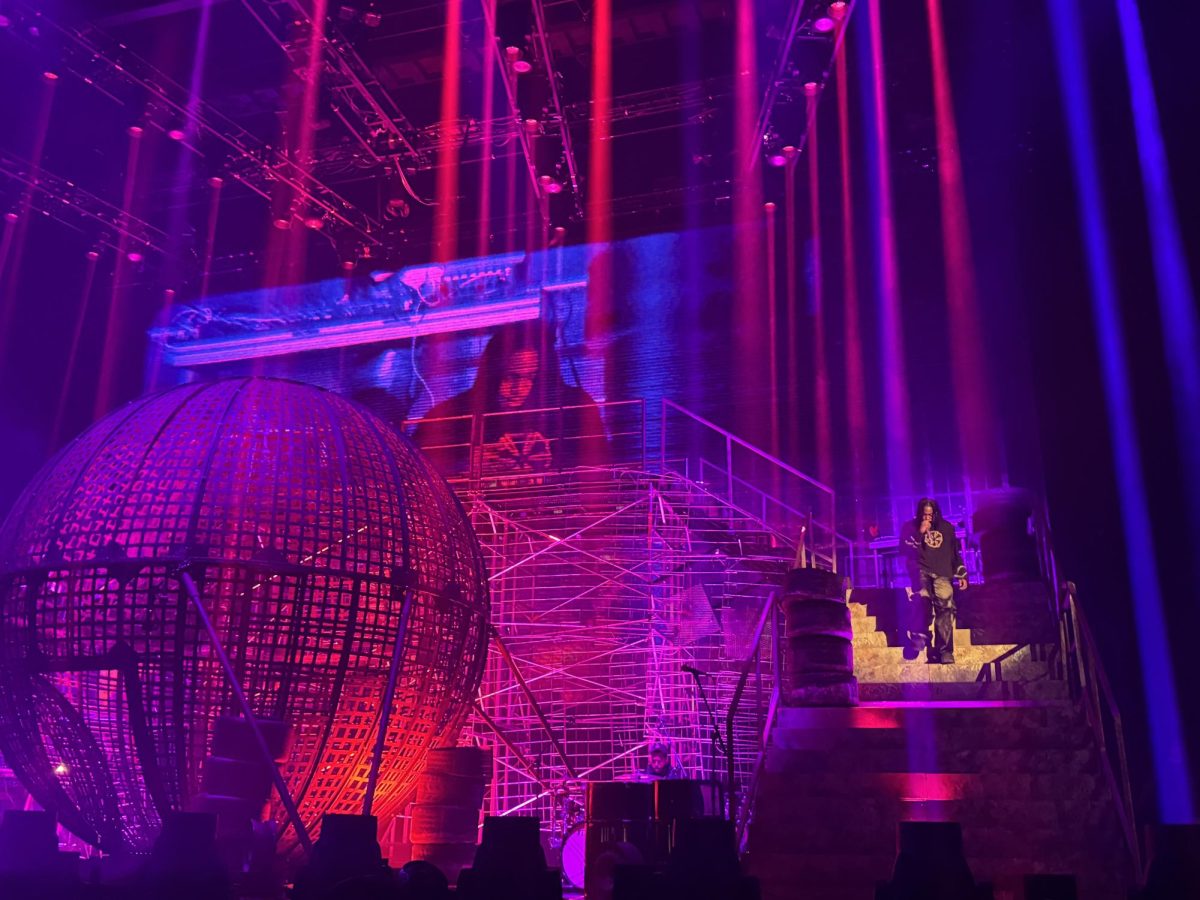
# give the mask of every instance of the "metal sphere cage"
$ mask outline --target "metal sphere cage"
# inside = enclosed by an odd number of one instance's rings
[[[479,544],[462,506],[442,478],[407,439],[359,406],[324,390],[284,380],[245,378],[182,386],[143,398],[101,420],[47,464],[21,496],[0,531],[0,752],[35,798],[77,836],[108,850],[144,850],[151,844],[166,813],[193,806],[215,719],[241,713],[235,678],[255,716],[283,720],[292,727],[291,749],[281,771],[304,824],[314,832],[323,813],[361,813],[394,658],[398,663],[372,811],[384,822],[406,801],[428,749],[455,737],[478,687],[487,650],[488,584]],[[283,832],[282,850],[295,849],[298,836],[275,795],[271,812]],[[185,588],[184,572],[197,584],[200,610]]]

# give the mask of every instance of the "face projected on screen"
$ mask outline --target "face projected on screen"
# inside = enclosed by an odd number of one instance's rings
[[[582,387],[565,382],[555,345],[555,327],[550,323],[532,320],[500,326],[492,333],[478,361],[472,386],[432,407],[414,434],[414,441],[425,450],[448,460],[445,469],[461,469],[464,461],[481,460],[483,471],[490,474],[517,474],[584,465],[596,466],[608,457],[604,423],[594,400]],[[483,450],[479,455],[463,452],[473,442]]]
[[[497,387],[497,401],[500,409],[517,409],[523,405],[532,391],[540,366],[540,354],[534,349],[523,349],[515,352],[504,362],[504,369]]]

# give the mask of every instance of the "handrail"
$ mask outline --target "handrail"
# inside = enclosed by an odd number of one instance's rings
[[[1102,767],[1114,801],[1139,885],[1143,878],[1141,846],[1137,828],[1130,773],[1125,748],[1122,717],[1085,615],[1078,600],[1076,584],[1061,578],[1053,550],[1048,509],[1043,505],[1035,511],[1035,532],[1039,561],[1044,579],[1052,586],[1054,611],[1059,627],[1059,664],[1064,680],[1068,683],[1073,699],[1082,700],[1089,725],[1099,748]],[[1106,715],[1112,729],[1116,760],[1111,759],[1105,726]]]
[[[735,690],[728,708],[725,724],[725,740],[728,786],[728,799],[730,814],[734,820],[739,848],[748,819],[749,801],[753,795],[780,697],[778,650],[779,646],[777,617],[773,615],[777,610],[778,592],[772,590],[764,604],[754,631],[753,648],[743,661]],[[758,754],[745,797],[739,797],[736,773],[735,742],[735,727],[736,717],[752,669],[762,652],[762,638],[767,622],[775,619],[772,641],[774,651],[772,659],[772,689]]]
[[[747,442],[725,429],[666,398],[662,399],[665,420],[665,409],[669,407],[681,413],[696,422],[724,436],[728,442],[734,443],[751,452],[768,462],[778,466],[789,473],[800,478],[819,490],[830,495],[832,500],[834,493],[833,488],[813,478],[774,456]]]
[[[695,491],[748,518],[757,520],[764,530],[777,539],[790,546],[795,544],[795,538],[789,536],[762,519],[755,513],[742,507],[741,505],[720,496],[707,488],[702,482],[690,479],[685,475],[677,475],[686,481],[690,489]]]
[[[1099,747],[1105,775],[1114,799],[1124,835],[1131,854],[1135,876],[1140,884],[1143,877],[1141,848],[1137,828],[1130,773],[1126,752],[1121,714],[1085,615],[1078,602],[1075,583],[1067,581],[1060,586],[1067,600],[1062,611],[1060,634],[1068,643],[1062,647],[1064,666],[1073,690],[1083,700],[1088,722]],[[1105,724],[1105,713],[1111,723],[1116,759],[1116,770],[1111,759]]]
[[[506,418],[517,421],[541,414],[558,415],[596,408],[605,420],[603,433],[590,433],[546,435],[547,447],[567,447],[602,436],[611,444],[622,441],[634,444],[633,453],[625,453],[622,462],[629,462],[628,456],[634,457],[644,470],[646,466],[647,424],[646,403],[643,398],[587,404],[561,405],[527,409],[469,412],[458,415],[403,420],[398,427],[411,439],[415,439],[421,426],[436,426],[448,436],[457,435],[459,439],[435,443],[422,440],[421,449],[428,452],[459,454],[466,460],[465,465],[453,465],[454,471],[443,471],[443,476],[460,480],[465,478],[474,482],[484,477],[517,477],[544,475],[579,466],[552,466],[544,470],[485,472],[482,449],[489,445],[485,438],[489,423],[503,422]]]
[[[759,741],[759,749],[747,788],[744,792],[735,823],[736,843],[740,854],[744,849],[754,801],[761,775],[764,769],[769,742],[775,719],[782,701],[783,683],[783,674],[780,606],[776,602],[772,607],[772,690]]]
[[[818,523],[823,535],[827,535],[827,559],[835,572],[837,567],[836,493],[833,488],[734,434],[730,431],[664,397],[661,401],[660,468],[665,471],[672,430],[668,425],[672,413],[706,430],[722,443],[724,454],[723,478],[726,495],[723,501],[746,512],[735,500],[740,485],[759,495],[765,516],[766,506],[765,497],[770,496],[773,504],[780,509],[796,512],[795,505],[781,500],[778,489],[770,495],[735,473],[735,448],[750,458],[746,464],[756,468],[758,464],[765,464],[777,480],[786,475],[795,480],[792,484],[801,490],[815,492],[813,498],[819,512]],[[699,457],[702,463],[721,473],[721,466],[713,464],[701,453]],[[815,541],[811,549],[817,550]],[[822,547],[821,552],[826,554],[826,548]]]
[[[757,518],[766,530],[790,546],[796,542],[773,525],[767,515],[767,501],[782,510],[792,514],[796,521],[804,521],[811,531],[815,526],[827,533],[831,552],[826,554],[813,548],[809,550],[811,555],[824,559],[830,564],[831,571],[838,572],[837,549],[839,541],[848,547],[848,557],[853,557],[853,543],[851,539],[839,533],[834,526],[813,520],[811,514],[800,511],[744,479],[737,476],[727,477],[727,473],[718,465],[701,456],[698,461],[700,465],[699,481],[695,482],[710,496],[751,518]],[[755,512],[745,508],[731,497],[727,500],[703,488],[706,467],[713,469],[729,483],[737,483],[744,492],[758,495],[761,499],[759,511]]]

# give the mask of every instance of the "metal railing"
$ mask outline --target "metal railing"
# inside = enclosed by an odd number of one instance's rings
[[[665,398],[662,402],[660,466],[665,473],[674,465],[683,465],[679,473],[697,482],[723,502],[744,514],[757,517],[776,532],[796,534],[800,525],[806,526],[806,549],[828,568],[837,571],[839,551],[844,555],[851,542],[836,532],[836,496],[833,488],[804,473],[710,421]]]
[[[773,592],[765,603],[756,628],[754,649],[743,663],[737,686],[726,717],[726,744],[728,759],[728,789],[730,817],[734,822],[737,846],[740,854],[744,850],[756,792],[765,763],[771,734],[782,697],[782,680],[783,676],[781,631],[782,625],[778,592]],[[734,762],[735,718],[746,688],[750,673],[760,661],[763,648],[763,634],[769,621],[771,628],[771,667],[770,688],[766,698],[766,708],[762,711],[763,691],[759,690],[755,696],[760,710],[757,754],[744,790],[737,783]]]
[[[456,416],[407,420],[401,425],[451,483],[465,481],[475,484],[488,479],[534,477],[564,469],[593,465],[608,466],[613,460],[646,469],[647,421],[645,400],[630,400],[581,405],[473,413]],[[604,423],[601,431],[565,427],[569,423],[595,409]]]
[[[1141,847],[1137,827],[1121,714],[1085,615],[1078,602],[1074,582],[1064,582],[1061,586],[1059,619],[1062,663],[1073,698],[1082,703],[1099,750],[1105,777],[1110,789],[1139,884],[1143,876]]]
[[[1060,577],[1052,546],[1048,512],[1044,506],[1035,513],[1035,530],[1039,559],[1043,576],[1052,587],[1052,601],[1059,628],[1058,662],[1060,675],[1067,683],[1073,700],[1082,704],[1099,751],[1103,770],[1115,805],[1139,886],[1144,874],[1142,866],[1143,857],[1133,801],[1131,776],[1126,753],[1122,716],[1085,615],[1078,600],[1076,584]]]

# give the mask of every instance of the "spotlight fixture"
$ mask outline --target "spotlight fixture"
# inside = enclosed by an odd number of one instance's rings
[[[291,189],[287,184],[277,183],[272,193],[270,201],[270,216],[273,227],[279,230],[288,230],[291,226],[292,220],[296,213],[293,203]]]
[[[178,128],[174,128],[167,131],[167,136],[171,139],[177,141],[182,141],[186,136],[184,131]]]
[[[828,11],[830,17],[839,22],[844,19],[847,9],[847,3],[842,0],[837,0],[831,4]]]
[[[382,23],[382,17],[380,13],[371,9],[363,14],[362,21],[365,26],[373,28],[379,27]]]
[[[353,271],[361,259],[368,258],[367,248],[351,233],[339,233],[334,239],[335,249],[343,269],[347,274]]]
[[[50,71],[44,71],[43,76],[44,80],[49,83],[52,83],[58,80],[59,76],[55,73]]]
[[[7,222],[11,224],[17,222],[19,217],[17,213],[9,211],[11,212],[6,213],[4,217]]]
[[[215,190],[219,190],[223,185],[223,180],[218,176],[213,176],[208,179],[209,186]]]
[[[136,139],[141,137],[144,132],[143,128],[137,125],[132,125],[126,130],[129,136]]]
[[[136,263],[143,262],[144,256],[139,250],[132,250],[127,253],[126,257],[129,262]]]
[[[409,203],[404,179],[401,174],[389,174],[385,180],[383,186],[384,205],[383,210],[384,216],[389,219],[407,218],[411,213],[411,207]]]
[[[86,253],[86,258],[90,261],[94,262],[99,259],[100,253],[95,250],[91,250]]]
[[[509,46],[505,48],[506,56],[513,71],[518,75],[527,74],[532,71],[532,65],[528,60],[521,58],[521,50],[515,46]]]
[[[782,167],[788,162],[783,147],[783,141],[775,127],[771,127],[763,134],[762,139],[765,157],[768,164],[773,167]]]
[[[539,183],[546,194],[560,194],[563,190],[563,185],[548,175],[543,175],[539,177]]]
[[[303,224],[308,228],[315,231],[321,230],[324,226],[324,219],[318,215],[314,214],[308,214],[303,220]]]
[[[815,32],[824,34],[833,31],[836,27],[836,23],[834,19],[828,16],[823,16],[814,20],[812,28]]]
[[[812,97],[817,95],[819,91],[819,85],[815,82],[808,82],[804,84],[804,92],[806,97]]]

